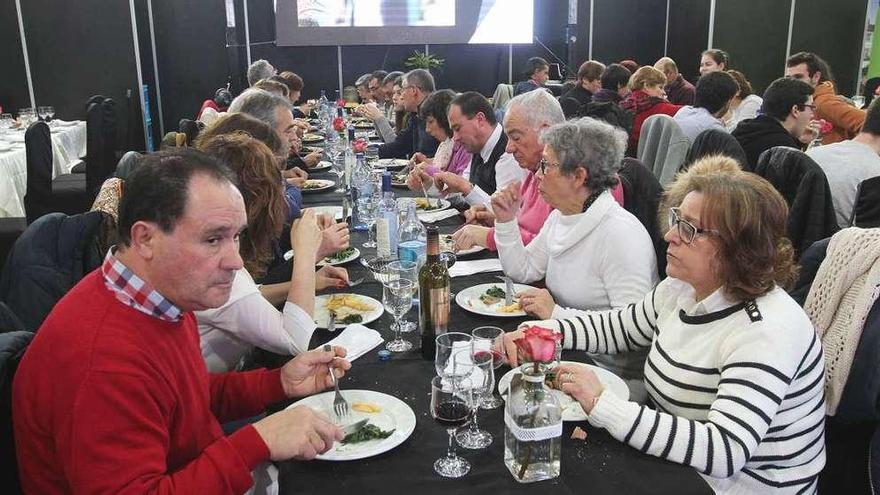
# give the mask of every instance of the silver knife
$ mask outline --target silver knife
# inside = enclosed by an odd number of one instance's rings
[[[327,327],[328,332],[335,332],[336,328],[336,313],[330,310],[329,315],[329,319]]]
[[[505,282],[505,303],[508,307],[513,303],[514,287],[513,283],[510,277],[506,276],[497,276]]]
[[[343,432],[345,436],[351,435],[351,434],[355,433],[365,426],[369,419],[364,419],[343,427]]]

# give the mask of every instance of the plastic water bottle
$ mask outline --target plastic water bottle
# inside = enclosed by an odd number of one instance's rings
[[[353,210],[352,215],[353,225],[353,229],[357,231],[365,231],[367,227],[359,218],[357,204],[359,198],[367,198],[373,194],[373,185],[371,181],[371,169],[366,163],[363,152],[355,154],[355,164],[351,173],[351,187]],[[346,152],[346,159],[348,159],[348,153],[350,153],[351,147]]]
[[[416,212],[416,203],[413,201],[407,203],[407,213],[405,221],[399,228],[398,245],[397,250],[399,260],[415,261],[420,268],[426,262],[427,232],[424,226],[418,218]]]
[[[379,204],[376,224],[377,240],[377,255],[380,257],[391,257],[392,253],[397,253],[398,249],[398,222],[399,214],[397,204],[391,186],[391,176],[390,172],[386,171],[382,175],[382,198]]]

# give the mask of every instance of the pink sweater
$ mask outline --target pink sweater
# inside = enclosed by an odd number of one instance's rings
[[[540,230],[553,208],[545,202],[539,191],[539,181],[533,172],[529,171],[521,186],[521,194],[523,202],[517,214],[517,219],[524,246],[527,246]],[[619,182],[612,190],[612,196],[622,207],[623,203],[623,191],[622,186]],[[497,251],[495,240],[495,228],[490,228],[487,238],[487,248],[492,251]]]

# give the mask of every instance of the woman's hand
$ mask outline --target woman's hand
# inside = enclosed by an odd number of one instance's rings
[[[338,288],[342,288],[348,285],[349,277],[347,270],[344,268],[327,265],[324,266],[316,272],[316,290],[319,291],[329,287]]]
[[[550,292],[546,289],[533,289],[535,288],[522,291],[517,294],[520,306],[523,310],[529,314],[541,319],[550,319],[556,304]]]
[[[344,222],[339,223],[333,223],[328,227],[322,229],[322,240],[317,253],[317,261],[328,255],[333,254],[350,246],[350,234],[348,228],[348,224]]]
[[[503,223],[511,221],[515,218],[522,204],[521,189],[521,184],[519,180],[507,185],[503,190],[497,191],[492,195],[492,208],[495,215],[495,221]]]
[[[483,204],[475,205],[464,212],[465,222],[467,224],[476,224],[485,225],[490,227],[494,226],[495,216],[493,212],[487,208],[487,206]]]
[[[314,211],[306,209],[303,212],[301,217],[294,221],[290,233],[290,237],[291,245],[298,258],[301,256],[315,255],[321,242],[322,232],[318,225]]]
[[[303,157],[303,162],[307,168],[312,168],[316,166],[319,162],[322,155],[322,153],[318,151],[310,153]]]
[[[425,171],[423,167],[416,165],[407,176],[406,182],[409,189],[415,192],[421,193],[423,189],[427,190],[433,183],[433,181],[429,174]]]
[[[570,364],[564,364],[554,369],[555,375],[554,386],[579,402],[586,413],[590,414],[597,398],[601,395],[604,389],[601,383],[594,372],[588,368],[582,366]]]
[[[469,249],[475,246],[487,247],[487,240],[490,228],[476,225],[465,225],[453,234],[453,239],[456,251],[461,251]]]

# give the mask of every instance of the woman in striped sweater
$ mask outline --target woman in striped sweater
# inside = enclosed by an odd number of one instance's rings
[[[613,354],[649,347],[644,376],[652,407],[624,400],[604,389],[594,373],[583,367],[564,366],[557,370],[557,386],[580,402],[594,423],[608,430],[612,436],[646,453],[695,467],[717,493],[815,493],[818,475],[825,463],[824,430],[823,354],[820,341],[803,310],[781,289],[795,277],[792,246],[785,237],[786,203],[766,180],[742,171],[731,158],[711,157],[696,163],[667,190],[664,204],[669,214],[667,278],[638,303],[619,310],[582,312],[570,318],[527,323],[553,328],[564,334],[564,348]],[[505,342],[512,365],[516,365],[515,339],[521,331],[507,334]]]

